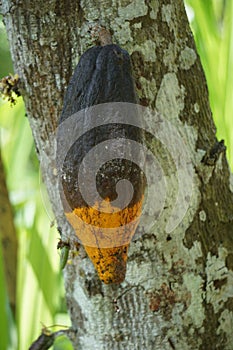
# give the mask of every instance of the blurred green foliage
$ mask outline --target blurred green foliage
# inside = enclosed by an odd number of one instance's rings
[[[43,206],[42,196],[45,190],[39,176],[39,166],[30,129],[21,97],[13,108],[5,101],[0,100],[0,139],[11,202],[13,206],[15,215],[14,221],[17,229],[19,245],[18,258],[17,303],[15,320],[11,312],[7,295],[2,265],[2,255],[0,246],[0,278],[1,282],[0,295],[0,327],[1,331],[0,344],[0,350],[24,350],[28,348],[30,343],[38,337],[42,327],[41,322],[47,326],[56,323],[69,325],[69,319],[64,308],[64,292],[59,265],[59,258],[56,248],[58,237],[55,227],[50,227],[53,219],[51,209]],[[197,47],[200,55],[207,79],[213,116],[217,127],[217,135],[219,139],[224,139],[227,146],[227,155],[233,170],[233,120],[232,116],[233,108],[233,60],[233,1],[222,0],[187,0],[188,12]],[[2,23],[0,23],[0,73],[1,77],[13,72],[5,31]],[[60,337],[55,341],[54,350],[68,350],[73,349],[65,337]]]
[[[196,44],[206,76],[208,86],[210,101],[213,116],[217,129],[217,136],[219,140],[224,139],[227,149],[227,156],[232,172],[233,170],[233,81],[233,0],[186,0],[187,8]]]
[[[2,16],[0,16],[0,63],[1,61],[0,70],[0,77],[1,77],[8,74],[13,71],[13,67],[10,54],[9,47],[8,43],[5,29],[4,25],[2,21]]]
[[[0,292],[0,324],[1,330],[0,345],[0,349],[7,349],[8,346],[11,342],[12,341],[10,332],[13,327],[13,323],[11,319],[11,312],[9,308],[10,307],[7,298],[7,292],[6,288],[4,271],[3,266],[2,247],[0,243],[0,279],[1,283]],[[11,325],[10,327],[8,326]]]

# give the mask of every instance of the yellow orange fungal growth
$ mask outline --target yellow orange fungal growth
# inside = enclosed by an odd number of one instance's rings
[[[70,213],[66,213],[66,217],[73,227],[77,235],[94,265],[101,280],[105,283],[121,283],[125,278],[128,247],[138,225],[142,209],[143,200],[143,196],[142,199],[130,207],[127,207],[122,210],[111,206],[111,202],[109,200],[98,203],[93,207],[82,207],[76,208]]]
[[[143,199],[135,204],[134,206],[130,207],[126,207],[120,211],[118,208],[111,206],[111,203],[108,198],[100,203],[96,203],[93,207],[85,207],[75,208],[73,212],[88,224],[103,228],[114,228],[122,226],[127,224],[138,218],[141,214],[142,203]]]
[[[94,207],[83,207],[75,208],[72,212],[66,213],[66,217],[75,230],[77,236],[84,246],[107,248],[121,246],[129,244],[134,234],[139,222],[142,207],[143,197],[142,200],[134,204],[134,206],[125,208],[116,212],[116,208],[112,206],[112,213],[102,211],[107,205],[110,212],[111,207],[111,203],[106,200],[99,204],[100,211],[96,210],[97,205]]]
[[[127,254],[128,250],[128,246],[125,246],[109,248],[101,248],[91,247],[85,246],[85,249],[95,268],[96,269],[100,279],[106,284],[115,283],[120,283],[124,281],[126,270]]]

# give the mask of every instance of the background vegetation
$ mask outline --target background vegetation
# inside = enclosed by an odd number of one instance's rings
[[[229,0],[186,0],[187,7],[187,11],[193,32],[196,44],[202,63],[205,73],[208,85],[211,108],[213,113],[213,117],[217,128],[217,136],[219,140],[224,139],[227,149],[227,156],[232,172],[233,170],[233,119],[232,115],[233,111],[233,33],[233,1]]]
[[[14,224],[17,233],[18,249],[17,283],[16,300],[16,311],[14,315],[10,307],[5,276],[1,245],[0,246],[0,327],[1,331],[0,344],[0,350],[24,350],[28,348],[30,343],[38,337],[42,327],[41,322],[47,326],[54,324],[69,325],[69,319],[66,313],[62,276],[59,270],[59,257],[56,247],[59,235],[53,222],[54,216],[48,205],[46,197],[46,192],[41,181],[39,166],[30,129],[21,97],[13,108],[7,101],[0,100],[0,147],[4,164],[9,194],[14,214]],[[208,83],[211,107],[217,128],[217,136],[219,140],[224,139],[227,146],[227,156],[232,170],[233,168],[233,69],[233,2],[229,0],[187,0],[186,4],[189,18]],[[13,71],[4,26],[0,24],[0,78]],[[54,350],[64,349],[72,349],[71,345],[65,338],[59,338],[54,347]],[[3,237],[5,232],[0,232]]]

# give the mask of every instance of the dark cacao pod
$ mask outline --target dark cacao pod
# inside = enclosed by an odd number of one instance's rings
[[[60,120],[60,123],[73,114],[85,108],[95,105],[108,102],[120,102],[137,103],[137,97],[135,93],[134,84],[132,77],[132,73],[130,57],[127,51],[114,44],[103,46],[96,46],[89,49],[82,55],[68,86],[64,101],[63,109]]]
[[[85,248],[97,271],[101,280],[106,283],[121,283],[125,277],[128,246],[135,232],[142,209],[145,185],[145,177],[139,165],[128,156],[133,154],[133,146],[123,143],[117,140],[131,140],[137,143],[142,143],[142,128],[122,122],[118,123],[109,123],[105,120],[104,124],[91,127],[94,119],[90,117],[91,113],[89,107],[109,103],[122,102],[137,105],[137,99],[134,87],[129,53],[116,45],[110,44],[105,46],[95,46],[86,51],[81,57],[68,86],[64,101],[64,105],[60,120],[60,126],[69,121],[70,116],[77,115],[77,124],[80,120],[79,111],[85,111],[83,120],[77,129],[83,128],[81,135],[69,148],[59,168],[63,195],[64,209],[68,219]],[[87,204],[80,187],[81,186],[78,176],[82,162],[85,161],[87,155],[95,146],[108,141],[108,153],[113,154],[121,149],[120,156],[113,157],[100,166],[95,177],[95,186],[91,185],[93,181],[93,169],[94,163],[98,164],[103,152],[94,154],[94,160],[86,161],[83,167],[85,176],[86,191],[91,193],[97,190],[98,196]],[[115,207],[114,204],[118,196],[117,185],[122,179],[130,182],[133,188],[133,194],[127,206],[123,208]],[[69,139],[69,135],[64,133],[62,127],[58,139],[58,147],[63,147],[62,139]],[[127,189],[120,192],[127,202],[128,194]],[[103,233],[104,229],[109,229],[108,234]],[[71,126],[70,131],[76,128]]]

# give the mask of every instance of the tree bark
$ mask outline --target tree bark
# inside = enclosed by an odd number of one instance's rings
[[[20,76],[21,88],[45,181],[58,225],[62,228],[63,239],[68,238],[74,248],[76,240],[74,233],[65,220],[59,197],[55,163],[55,151],[50,137],[55,133],[66,87],[75,65],[83,52],[93,44],[89,31],[90,24],[100,24],[113,31],[113,41],[128,51],[131,56],[137,91],[141,105],[155,109],[179,131],[186,142],[193,174],[193,189],[188,210],[180,224],[167,234],[164,228],[173,204],[168,201],[156,230],[145,234],[130,244],[126,279],[121,285],[105,285],[99,280],[91,262],[80,247],[80,253],[65,270],[65,279],[67,303],[73,326],[77,331],[77,337],[72,341],[76,349],[232,349],[233,297],[233,183],[224,153],[211,148],[216,144],[215,128],[209,105],[206,82],[187,19],[183,2],[163,0],[151,1],[105,1],[97,2],[93,0],[75,1],[18,1],[2,0],[2,9],[10,43],[15,70]],[[168,177],[177,177],[174,167]]]

